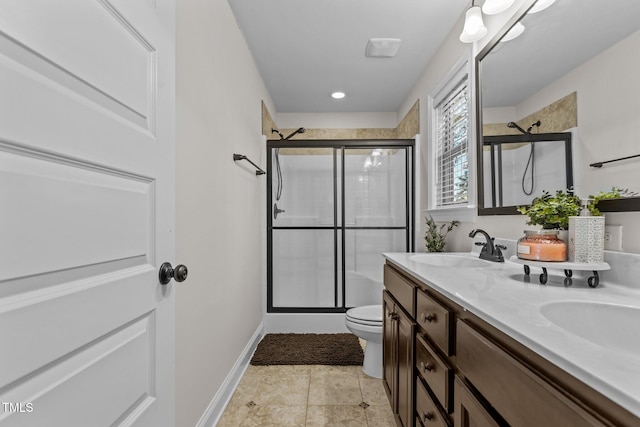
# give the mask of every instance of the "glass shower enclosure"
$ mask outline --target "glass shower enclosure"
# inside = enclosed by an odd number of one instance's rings
[[[298,312],[344,312],[350,307],[382,303],[384,252],[400,252],[413,251],[413,181],[413,140],[317,140],[311,141],[280,140],[267,142],[267,311],[275,313]]]

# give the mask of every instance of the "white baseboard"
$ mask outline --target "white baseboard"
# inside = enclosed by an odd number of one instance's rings
[[[239,357],[220,388],[208,406],[206,410],[196,425],[196,427],[213,427],[217,425],[223,413],[248,366],[252,356],[258,344],[264,335],[264,326],[262,322],[255,332]]]
[[[349,333],[345,323],[345,313],[265,313],[263,320],[265,333]]]

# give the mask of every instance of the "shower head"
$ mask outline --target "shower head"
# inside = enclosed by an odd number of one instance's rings
[[[524,134],[530,133],[524,130],[524,129],[514,122],[510,122],[506,125],[510,128],[515,128],[517,129]]]
[[[306,129],[302,127],[299,128],[290,134],[286,137],[283,139],[287,140],[294,136],[295,135],[299,133],[301,134],[306,132]]]
[[[530,134],[533,127],[537,127],[539,128],[541,124],[541,123],[540,119],[530,126],[525,130],[516,123],[514,122],[510,122],[506,125],[510,128],[515,128],[517,129],[524,134]]]

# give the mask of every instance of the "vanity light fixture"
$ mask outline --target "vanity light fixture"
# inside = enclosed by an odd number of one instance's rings
[[[479,6],[475,6],[472,0],[472,6],[467,11],[465,17],[465,21],[463,30],[459,38],[462,43],[472,43],[481,39],[489,32],[483,22],[481,9]]]
[[[335,91],[330,94],[330,95],[333,99],[340,100],[338,99],[343,99],[346,95],[344,92],[340,91]]]
[[[501,38],[500,42],[506,42],[514,39],[521,35],[524,31],[525,27],[522,23],[518,22]]]
[[[536,13],[541,11],[547,8],[552,5],[555,1],[556,0],[538,0],[534,5],[528,12],[529,13]]]
[[[482,12],[488,15],[498,14],[506,10],[514,4],[515,0],[486,0],[482,7]]]

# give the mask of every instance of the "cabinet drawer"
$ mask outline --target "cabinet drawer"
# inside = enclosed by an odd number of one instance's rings
[[[400,275],[387,265],[384,266],[384,284],[387,289],[399,303],[406,312],[410,314],[411,317],[415,317],[415,285],[404,279]]]
[[[451,313],[448,308],[444,306],[422,291],[418,289],[416,300],[416,321],[420,327],[424,330],[434,343],[447,355],[453,355],[451,327]]]
[[[416,378],[416,407],[417,417],[425,427],[449,427],[449,422],[444,417],[438,408],[437,404],[434,402],[419,378]]]
[[[447,413],[451,413],[453,409],[452,400],[452,384],[453,372],[447,362],[441,359],[425,340],[418,334],[416,337],[416,366],[417,370]]]
[[[463,383],[459,378],[455,378],[455,384],[456,406],[454,423],[456,427],[500,427],[499,422],[495,420],[485,407],[477,400],[473,394]]]
[[[561,390],[539,376],[480,332],[466,322],[458,320],[457,325],[457,365],[460,371],[510,425],[526,427],[531,426],[559,427],[574,426],[596,426],[600,427],[605,425]]]

